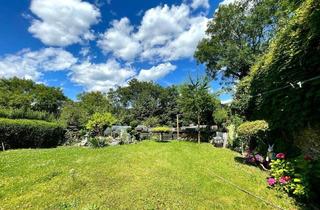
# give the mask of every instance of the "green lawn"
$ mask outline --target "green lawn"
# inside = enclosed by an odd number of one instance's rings
[[[215,174],[222,176],[239,186],[268,201],[287,209],[297,209],[292,200],[284,196],[280,199],[274,190],[266,189],[266,180],[267,174],[257,168],[245,165],[234,160],[240,155],[229,150],[214,148],[208,144],[198,144],[186,142],[178,142],[158,143],[150,141],[146,141],[135,145],[127,145],[111,147],[100,149],[65,147],[55,149],[19,150],[0,152],[0,209],[251,209],[275,209],[216,177]]]

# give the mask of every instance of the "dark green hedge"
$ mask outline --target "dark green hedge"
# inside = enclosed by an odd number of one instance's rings
[[[60,125],[56,123],[37,120],[17,119],[8,119],[0,118],[0,141],[4,143],[6,148],[14,149],[17,148],[41,148],[54,147],[62,143],[64,138],[64,128]]]

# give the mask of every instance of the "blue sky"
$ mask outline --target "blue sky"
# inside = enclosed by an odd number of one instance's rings
[[[192,56],[197,43],[204,37],[207,23],[220,3],[228,3],[233,0],[226,0],[222,2],[218,0],[189,0],[175,1],[137,0],[133,1],[113,0],[6,0],[0,8],[0,77],[10,78],[14,76],[31,79],[37,82],[53,86],[61,87],[66,95],[74,100],[81,91],[106,91],[117,86],[125,86],[130,79],[135,78],[145,81],[154,81],[164,86],[184,83],[187,79],[189,74],[194,75],[204,73],[204,66],[196,64]],[[212,81],[213,92],[220,89],[219,81]],[[230,95],[224,94],[220,96],[221,100],[230,100]]]

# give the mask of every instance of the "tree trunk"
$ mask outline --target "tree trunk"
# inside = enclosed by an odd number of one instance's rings
[[[179,140],[179,114],[177,114],[177,140]]]
[[[198,142],[200,145],[201,139],[200,141],[201,136],[200,129],[200,116],[198,113],[198,127],[197,125],[198,129]]]

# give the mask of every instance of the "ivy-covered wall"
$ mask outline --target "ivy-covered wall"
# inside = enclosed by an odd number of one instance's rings
[[[253,111],[250,116],[250,120],[261,119],[265,119],[269,124],[271,129],[278,129],[288,131],[292,133],[314,124],[320,121],[320,0],[306,0],[301,5],[294,13],[284,28],[280,29],[270,45],[269,49],[251,69],[249,91],[250,96],[249,105],[249,110]]]

